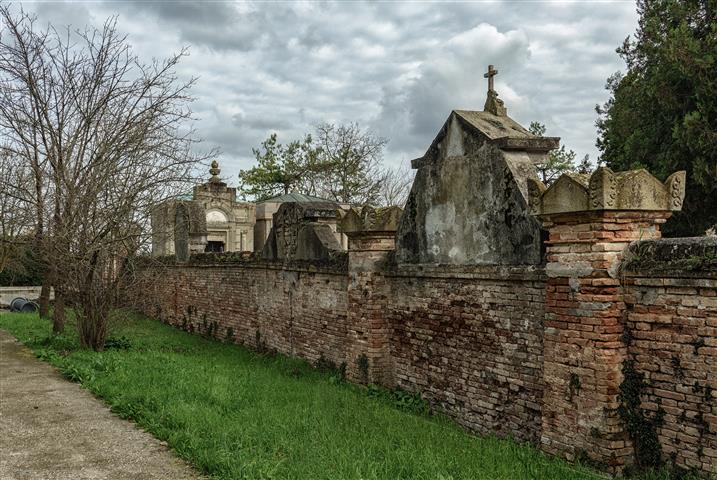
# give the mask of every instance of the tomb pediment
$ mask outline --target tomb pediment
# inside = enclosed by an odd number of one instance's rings
[[[282,203],[277,212],[273,214],[273,224],[262,250],[262,257],[268,260],[282,262],[296,260],[324,260],[330,258],[332,252],[344,250],[337,238],[335,230],[339,216],[338,207],[333,202],[307,202],[309,203],[289,202]]]
[[[560,139],[556,137],[541,137],[533,134],[508,116],[499,116],[486,111],[453,110],[424,156],[415,159],[411,161],[412,168],[417,169],[427,165],[436,149],[440,148],[446,144],[451,145],[451,141],[445,142],[447,136],[451,136],[451,126],[454,122],[459,122],[461,129],[471,136],[476,137],[481,141],[489,142],[502,150],[513,150],[530,152],[542,156],[533,159],[534,163],[540,163],[545,161],[544,155],[554,149],[558,148]]]

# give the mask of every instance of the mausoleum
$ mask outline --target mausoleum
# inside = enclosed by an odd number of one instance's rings
[[[193,213],[188,216],[190,223],[188,227],[192,232],[198,227],[197,216],[203,216],[204,235],[194,234],[198,239],[190,250],[194,252],[208,251],[213,252],[233,252],[254,251],[255,204],[250,202],[238,202],[236,196],[236,188],[229,186],[219,178],[220,169],[216,160],[211,163],[210,173],[211,177],[207,182],[194,188],[191,200],[168,200],[157,206],[152,215],[152,254],[156,256],[175,254],[175,238],[177,227],[175,216],[177,205],[182,204]]]

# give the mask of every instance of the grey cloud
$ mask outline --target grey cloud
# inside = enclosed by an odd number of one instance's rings
[[[260,118],[253,117],[248,119],[242,114],[237,114],[232,117],[232,124],[238,128],[248,128],[254,130],[266,131],[267,130],[283,130],[292,128],[292,123],[287,120],[280,119]]]
[[[205,46],[219,51],[236,50],[251,50],[265,37],[261,27],[264,23],[264,13],[254,11],[240,12],[235,3],[229,2],[147,2],[138,1],[124,3],[122,7],[130,16],[152,15],[166,25],[171,26],[177,31],[182,41],[198,46]]]
[[[394,165],[423,153],[452,108],[482,109],[486,88],[483,72],[489,62],[498,67],[497,88],[512,117],[525,125],[534,119],[545,123],[550,134],[561,136],[568,147],[595,157],[594,106],[608,97],[603,88],[606,77],[623,66],[614,50],[637,26],[633,3],[484,2],[442,3],[402,2],[383,3],[335,2],[270,3],[108,2],[104,3],[77,3],[27,4],[42,12],[41,17],[60,24],[67,22],[100,22],[115,13],[141,58],[164,57],[189,43],[191,55],[180,64],[180,77],[199,76],[193,108],[200,119],[196,126],[208,146],[216,144],[222,151],[223,174],[230,178],[252,164],[251,148],[259,145],[274,130],[284,142],[300,137],[320,121],[344,122],[357,121],[390,140],[385,160]]]
[[[88,5],[77,2],[49,2],[41,5],[42,6],[29,4],[30,5],[20,5],[25,9],[33,9],[41,23],[50,23],[59,30],[68,26],[73,30],[79,29],[83,29],[85,25],[93,23],[93,19]]]

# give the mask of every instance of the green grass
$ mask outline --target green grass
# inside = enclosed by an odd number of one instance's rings
[[[336,375],[320,372],[304,362],[281,356],[263,356],[242,347],[206,340],[142,317],[118,312],[113,322],[111,335],[118,346],[100,353],[80,349],[71,321],[64,335],[52,337],[50,323],[30,314],[0,314],[0,325],[32,349],[38,357],[55,365],[67,376],[103,399],[118,415],[132,420],[161,440],[165,440],[177,454],[211,476],[222,479],[379,479],[596,479],[605,477],[584,467],[569,464],[508,440],[472,436],[445,418],[398,409],[396,402],[420,409],[420,402],[397,401],[390,395],[371,395],[367,390],[338,381]]]

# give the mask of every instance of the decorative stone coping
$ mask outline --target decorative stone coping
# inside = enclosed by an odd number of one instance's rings
[[[537,179],[528,179],[530,212],[536,215],[545,215],[595,210],[681,211],[685,190],[686,171],[674,172],[663,184],[646,170],[642,169],[615,173],[607,167],[600,167],[591,175],[572,173],[564,174],[548,188]]]
[[[343,218],[340,224],[341,231],[347,235],[367,233],[391,233],[396,231],[403,211],[400,207],[395,206],[375,208],[369,206],[365,206],[360,209],[352,208]]]

